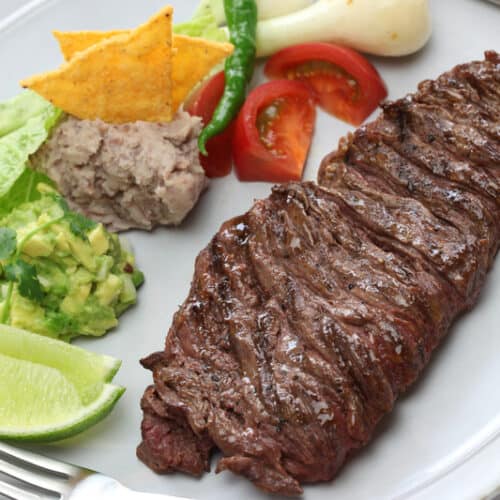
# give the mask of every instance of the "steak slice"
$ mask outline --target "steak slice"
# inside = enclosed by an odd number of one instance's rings
[[[455,318],[474,305],[500,243],[500,190],[498,133],[500,116],[500,56],[489,51],[485,60],[460,66],[435,80],[422,83],[415,95],[384,105],[382,116],[341,141],[339,148],[322,162],[318,183],[292,183],[276,187],[268,198],[255,203],[247,213],[225,223],[197,259],[190,294],[175,316],[163,350],[142,361],[153,373],[154,383],[143,395],[143,439],[137,455],[156,472],[184,471],[197,475],[208,469],[211,450],[223,452],[216,471],[229,470],[244,476],[266,491],[288,495],[301,494],[303,483],[331,480],[354,450],[368,443],[378,422],[391,410],[397,398],[413,383]]]

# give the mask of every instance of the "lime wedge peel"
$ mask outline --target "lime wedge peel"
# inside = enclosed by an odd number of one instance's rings
[[[54,441],[72,436],[87,429],[108,415],[124,392],[124,388],[109,383],[120,366],[120,361],[110,357],[93,353],[60,341],[27,332],[4,325],[0,325],[0,422],[0,439],[31,441]]]
[[[116,386],[110,384],[106,384],[99,398],[90,405],[82,408],[81,411],[72,416],[72,418],[59,426],[52,426],[48,425],[30,428],[16,428],[18,427],[6,428],[0,425],[0,439],[33,442],[49,442],[56,441],[71,437],[84,431],[96,424],[103,419],[111,412],[118,400],[125,391],[125,388]]]

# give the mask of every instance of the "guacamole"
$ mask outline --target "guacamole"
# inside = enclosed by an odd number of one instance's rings
[[[107,232],[103,226],[71,211],[59,194],[46,184],[39,184],[37,190],[41,195],[39,199],[21,204],[0,220],[0,322],[48,336],[68,340],[79,335],[100,336],[118,324],[117,318],[123,311],[136,302],[136,289],[143,281],[143,274],[136,268],[133,254],[124,247],[117,235]]]

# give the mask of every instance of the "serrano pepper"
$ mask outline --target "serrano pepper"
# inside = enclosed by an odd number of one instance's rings
[[[224,8],[230,35],[230,40],[235,48],[233,53],[225,62],[225,90],[211,120],[203,130],[198,141],[199,148],[203,155],[207,155],[206,142],[212,137],[224,131],[238,113],[245,99],[247,85],[253,74],[256,51],[257,6],[255,0],[224,0]]]

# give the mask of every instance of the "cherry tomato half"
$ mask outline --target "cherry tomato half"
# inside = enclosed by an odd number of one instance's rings
[[[320,106],[333,115],[353,125],[359,125],[375,110],[378,105],[388,94],[385,85],[377,71],[368,60],[354,50],[341,46],[325,43],[307,43],[288,47],[278,52],[269,59],[265,67],[265,73],[269,78],[278,79],[300,80],[310,85],[314,91]]]
[[[200,154],[200,161],[204,169],[207,176],[211,178],[225,176],[229,174],[232,167],[231,148],[230,146],[233,138],[235,125],[234,121],[225,131],[209,140],[207,144],[208,157]],[[225,84],[225,76],[223,70],[211,78],[192,94],[185,106],[186,111],[193,116],[200,116],[205,126],[211,119],[214,111],[223,93]]]
[[[311,142],[316,114],[314,97],[309,87],[300,82],[284,80],[275,80],[259,86],[249,94],[237,118],[233,146],[233,156],[236,172],[239,179],[245,181],[257,181],[282,182],[301,179],[304,165]]]

